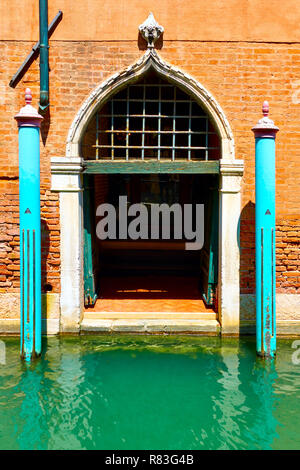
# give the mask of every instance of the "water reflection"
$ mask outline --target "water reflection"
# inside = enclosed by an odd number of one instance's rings
[[[18,340],[11,339],[7,340],[7,365],[0,368],[0,448],[41,449],[242,449],[299,448],[300,442],[297,429],[300,416],[298,402],[300,387],[300,368],[291,364],[289,343],[280,341],[277,360],[268,362],[256,359],[254,340],[208,338],[165,337],[79,337],[73,338],[48,338],[43,358],[29,366],[18,360]]]
[[[33,448],[38,449],[42,440],[42,429],[43,411],[40,405],[40,401],[42,385],[42,366],[40,361],[34,365],[36,367],[32,367],[27,363],[23,363],[23,372],[20,378],[20,381],[17,387],[23,395],[23,399],[21,402],[19,415],[20,423],[18,427],[18,431],[15,436],[19,448],[24,449],[28,449],[33,443]],[[16,415],[16,421],[18,418]]]
[[[215,404],[219,416],[218,420],[219,432],[222,439],[221,449],[239,449],[270,448],[274,438],[277,421],[273,416],[274,408],[274,399],[273,388],[277,375],[274,361],[268,362],[255,359],[254,355],[245,354],[244,345],[237,341],[234,345],[222,345],[220,350],[224,367],[222,375],[218,382],[222,387],[219,391],[219,395],[215,397]]]
[[[42,401],[45,411],[45,416],[46,420],[49,424],[48,433],[49,431],[48,446],[51,449],[85,449],[85,447],[81,442],[82,433],[84,429],[82,417],[82,410],[85,398],[81,393],[81,385],[84,381],[84,375],[82,369],[81,349],[71,343],[66,347],[60,342],[57,349],[57,355],[53,354],[50,347],[51,357],[49,360],[49,368],[51,372],[44,390]],[[52,390],[56,391],[55,395]]]
[[[238,448],[245,444],[240,439],[239,417],[243,413],[241,408],[245,402],[246,397],[240,388],[241,382],[239,378],[240,373],[239,368],[240,363],[239,356],[239,344],[237,340],[237,346],[228,346],[222,345],[220,349],[221,358],[223,362],[223,366],[221,370],[221,376],[218,382],[220,386],[218,395],[214,396],[214,400],[219,430],[221,444],[220,449]]]

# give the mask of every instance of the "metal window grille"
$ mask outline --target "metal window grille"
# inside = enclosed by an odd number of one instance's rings
[[[83,155],[85,159],[104,160],[147,160],[151,159],[160,160],[206,160],[219,158],[219,139],[207,115],[198,104],[198,103],[176,86],[156,77],[149,83],[145,78],[143,82],[130,85],[116,94],[96,113],[87,130],[82,143]]]

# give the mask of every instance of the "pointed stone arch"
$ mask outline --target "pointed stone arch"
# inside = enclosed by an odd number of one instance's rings
[[[228,121],[221,107],[212,95],[197,81],[192,77],[178,68],[171,65],[164,61],[154,49],[147,49],[146,53],[135,63],[123,71],[115,74],[110,77],[93,90],[93,91],[84,102],[74,118],[67,137],[66,156],[71,158],[80,157],[80,141],[90,120],[99,107],[103,105],[109,98],[123,88],[141,78],[148,70],[152,68],[163,78],[171,82],[182,89],[188,94],[192,96],[207,113],[211,119],[219,135],[221,143],[221,158],[227,160],[235,160],[234,147],[234,138]]]

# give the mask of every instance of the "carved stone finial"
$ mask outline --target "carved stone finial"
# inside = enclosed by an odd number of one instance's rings
[[[164,28],[158,24],[154,17],[151,11],[147,19],[139,26],[139,30],[144,39],[146,40],[148,44],[148,48],[154,48],[154,44],[158,39],[164,31]]]

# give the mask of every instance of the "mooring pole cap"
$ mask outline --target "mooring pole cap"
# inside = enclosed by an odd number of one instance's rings
[[[258,122],[252,129],[253,133],[254,132],[256,139],[257,137],[262,138],[271,138],[275,139],[276,135],[279,130],[279,129],[269,117],[268,118],[269,112],[269,105],[268,101],[264,101],[262,106],[262,110],[263,118],[261,118]]]
[[[43,118],[31,104],[32,102],[32,93],[30,88],[26,88],[25,93],[25,100],[26,106],[22,107],[18,114],[14,118],[18,122],[18,127],[40,127]]]

